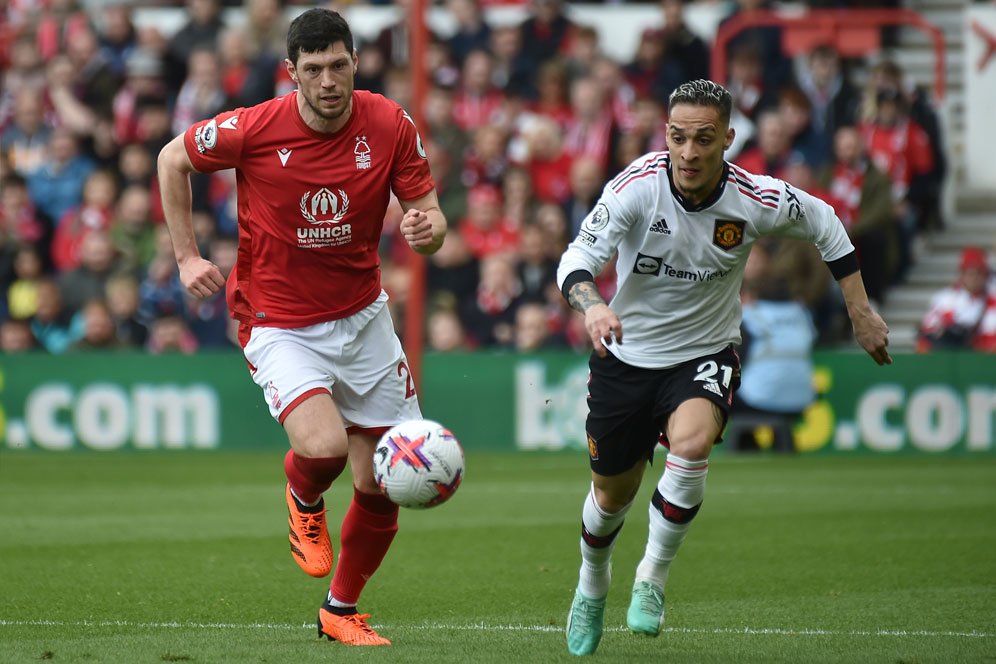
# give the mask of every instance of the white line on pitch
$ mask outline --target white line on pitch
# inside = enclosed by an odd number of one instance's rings
[[[862,636],[919,637],[995,638],[996,634],[976,631],[898,630],[879,629],[875,630],[838,630],[741,627],[735,628],[700,628],[664,627],[664,633],[693,634],[728,634],[806,636]],[[119,620],[85,621],[19,620],[0,619],[0,626],[102,627],[124,627],[140,629],[259,629],[282,630],[315,629],[313,624],[298,625],[271,623],[207,623],[185,622],[136,622]],[[379,628],[410,629],[432,629],[466,631],[550,632],[560,632],[564,627],[553,625],[494,624],[483,623],[461,624],[428,623],[424,624],[406,624],[374,625]],[[605,631],[616,632],[627,631],[625,627],[607,627]]]

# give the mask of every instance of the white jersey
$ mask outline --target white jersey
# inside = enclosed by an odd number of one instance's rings
[[[642,156],[606,185],[597,204],[585,218],[577,238],[570,243],[559,264],[557,279],[561,288],[569,274],[581,269],[597,276],[617,250],[617,292],[609,304],[622,323],[623,341],[606,348],[626,364],[647,368],[665,368],[721,350],[731,344],[740,344],[741,310],[739,292],[746,262],[754,240],[769,235],[812,241],[826,262],[834,261],[854,251],[841,222],[828,204],[778,179],[751,174],[727,162],[717,191],[699,206],[692,206],[674,189],[670,176],[670,158],[668,152],[655,152]]]

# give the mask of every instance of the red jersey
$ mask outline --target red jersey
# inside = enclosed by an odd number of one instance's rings
[[[401,200],[413,200],[430,192],[434,186],[421,142],[412,120],[397,103],[367,91],[353,91],[351,117],[340,131],[326,135],[308,128],[298,111],[296,91],[252,107],[228,111],[189,127],[183,139],[193,167],[204,173],[235,167],[238,204],[239,249],[237,263],[227,280],[228,305],[233,316],[245,324],[297,328],[346,317],[373,303],[381,292],[378,247],[391,191]]]

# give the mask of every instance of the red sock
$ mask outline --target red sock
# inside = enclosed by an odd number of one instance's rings
[[[335,479],[343,472],[347,462],[347,457],[308,458],[297,455],[292,449],[287,452],[284,461],[284,469],[290,485],[294,493],[300,501],[310,504],[317,502]]]
[[[374,495],[361,493],[354,488],[354,497],[343,521],[341,532],[340,554],[331,583],[331,594],[337,600],[348,605],[355,605],[367,581],[378,568],[386,554],[398,530],[398,506],[379,494]]]

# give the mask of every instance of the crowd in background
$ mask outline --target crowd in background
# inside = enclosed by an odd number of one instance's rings
[[[223,294],[202,301],[187,297],[180,283],[158,195],[155,161],[162,146],[194,122],[226,109],[252,105],[294,89],[284,67],[287,8],[278,0],[244,0],[244,23],[227,25],[220,0],[187,0],[184,26],[171,34],[135,25],[131,2],[108,0],[89,13],[73,0],[10,0],[0,32],[0,173],[0,351],[126,348],[185,352],[236,345]],[[687,27],[682,0],[661,0],[659,24],[636,35],[633,58],[622,62],[606,55],[597,30],[573,20],[558,0],[531,0],[519,25],[490,25],[479,0],[446,0],[457,32],[431,38],[426,53],[429,82],[420,127],[450,231],[443,248],[427,262],[427,348],[441,351],[480,348],[586,348],[582,319],[568,308],[555,285],[555,265],[610,177],[645,152],[665,149],[666,97],[681,82],[709,76],[710,41]],[[726,157],[749,171],[781,177],[833,204],[857,248],[870,297],[880,305],[912,267],[917,234],[944,226],[937,203],[946,165],[936,115],[923,91],[909,85],[897,63],[886,59],[846,60],[828,43],[792,59],[783,54],[778,27],[746,30],[730,44],[726,83],[734,96],[737,139]],[[814,315],[821,345],[845,341],[850,333],[838,291],[814,247],[790,241],[762,241],[766,265]],[[203,253],[227,274],[236,261],[237,229],[234,172],[194,176],[194,222]],[[358,42],[357,88],[381,93],[411,108],[408,25],[403,20],[384,28],[376,38]],[[387,215],[382,251],[382,279],[401,327],[408,295],[411,254],[396,231],[402,210],[395,204]],[[738,0],[729,15],[764,7],[762,0]],[[607,298],[612,294],[614,276],[611,269],[597,279]],[[814,6],[846,6],[846,2],[813,2]]]

